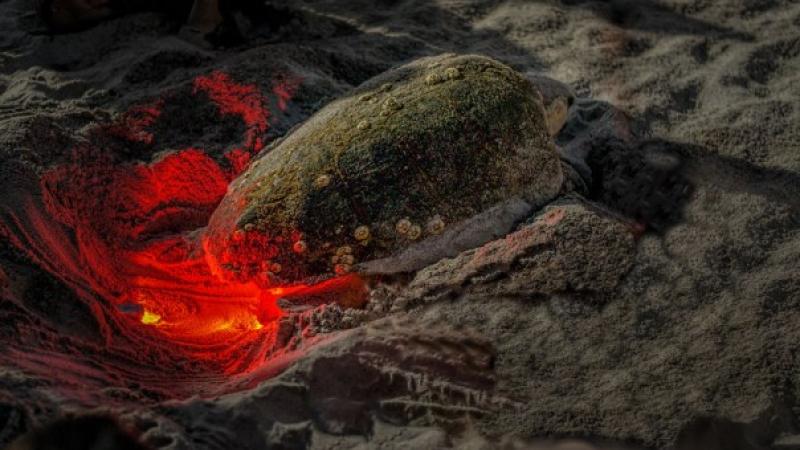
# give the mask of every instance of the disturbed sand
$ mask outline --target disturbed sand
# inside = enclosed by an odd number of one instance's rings
[[[800,3],[788,0],[539,1],[411,0],[392,2],[315,0],[278,2],[286,16],[279,27],[250,27],[245,44],[222,50],[203,49],[176,37],[175,26],[154,13],[119,18],[78,34],[45,36],[25,0],[0,1],[0,349],[0,445],[65,413],[110,413],[154,448],[494,448],[501,440],[511,448],[570,448],[795,449],[800,431],[800,143]],[[47,219],[39,180],[57,166],[76,165],[53,189],[76,177],[102,178],[85,156],[76,163],[73,149],[97,139],[94,127],[138,106],[167,97],[160,121],[148,129],[154,139],[131,148],[108,139],[111,164],[157,166],[176,149],[194,148],[221,162],[226,151],[247,141],[245,125],[272,141],[372,76],[414,59],[448,52],[484,54],[531,76],[544,75],[568,84],[577,95],[556,144],[573,171],[574,191],[529,216],[509,235],[374,288],[365,310],[344,311],[336,307],[297,312],[296,323],[281,326],[279,344],[297,346],[262,367],[221,378],[154,350],[150,364],[131,364],[142,348],[104,348],[117,321],[97,319],[111,313],[85,301],[93,290],[77,240]],[[196,79],[221,72],[266,94],[271,113],[262,124],[219,114],[207,101],[198,107]],[[181,210],[180,222],[200,225],[224,187],[212,165],[204,214]],[[106,200],[79,204],[88,217]]]

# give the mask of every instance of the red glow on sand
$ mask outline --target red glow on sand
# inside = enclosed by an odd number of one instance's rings
[[[29,206],[28,217],[44,250],[37,258],[41,265],[79,292],[87,292],[102,299],[111,309],[107,340],[111,344],[122,336],[128,341],[163,347],[177,356],[208,362],[224,373],[244,372],[263,362],[270,350],[270,340],[283,313],[276,303],[279,297],[305,292],[315,296],[323,292],[364,287],[356,277],[334,280],[315,286],[276,286],[259,279],[229,280],[219,275],[218,263],[205,251],[209,243],[203,228],[226,192],[230,181],[246,167],[251,157],[264,146],[263,138],[270,125],[269,97],[262,94],[256,86],[236,83],[226,73],[217,72],[195,79],[192,95],[203,91],[216,106],[219,114],[239,116],[247,127],[243,142],[223,151],[221,161],[201,149],[191,148],[170,152],[149,163],[116,163],[109,157],[98,157],[97,149],[76,149],[73,163],[60,165],[40,177],[44,214]],[[101,127],[106,132],[133,142],[158,145],[149,129],[162,115],[163,100],[132,109],[110,126]],[[280,111],[285,109],[298,83],[284,81],[273,85],[272,93]],[[266,260],[269,255],[252,255]]]
[[[269,109],[265,107],[267,100],[261,93],[257,87],[252,85],[243,85],[233,82],[228,74],[216,71],[209,75],[197,77],[194,82],[194,92],[204,91],[217,106],[221,115],[235,115],[240,117],[246,125],[245,148],[257,151],[264,147],[261,137],[267,131],[270,114]],[[249,155],[239,149],[234,149],[235,154],[231,160],[238,161],[246,156],[249,161]],[[285,101],[282,109],[286,108]]]

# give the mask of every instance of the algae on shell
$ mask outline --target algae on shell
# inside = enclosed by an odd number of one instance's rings
[[[432,233],[442,233],[437,224],[456,224],[511,198],[518,198],[538,206],[554,198],[561,188],[563,176],[558,154],[549,134],[541,95],[530,81],[506,65],[486,57],[443,55],[417,60],[369,80],[346,97],[332,102],[263,154],[233,184],[209,223],[209,250],[227,275],[250,279],[272,263],[282,264],[281,278],[288,282],[350,268],[334,262],[337,247],[352,246],[353,263],[385,258]],[[302,241],[303,252],[292,251]],[[402,233],[398,224],[407,225]],[[433,220],[437,227],[427,227]]]

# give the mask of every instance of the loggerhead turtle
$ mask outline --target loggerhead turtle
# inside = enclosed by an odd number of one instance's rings
[[[569,90],[540,78],[531,80],[504,64],[484,56],[448,54],[420,59],[368,80],[347,97],[332,102],[261,154],[233,184],[211,219],[206,236],[206,250],[224,278],[243,280],[259,279],[266,284],[289,284],[351,272],[376,273],[411,271],[509,232],[519,220],[559,195],[565,182],[564,170],[552,138],[566,120],[565,110],[571,100]]]

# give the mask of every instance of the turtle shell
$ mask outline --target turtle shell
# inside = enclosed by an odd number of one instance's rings
[[[260,278],[266,282],[292,283],[310,277],[348,273],[365,261],[384,259],[428,237],[442,234],[450,227],[512,199],[541,205],[558,195],[564,177],[558,155],[549,133],[541,95],[529,80],[506,65],[486,57],[470,55],[443,55],[417,60],[369,80],[345,97],[332,102],[261,155],[232,185],[210,222],[206,241],[208,254],[223,276],[244,279]]]

